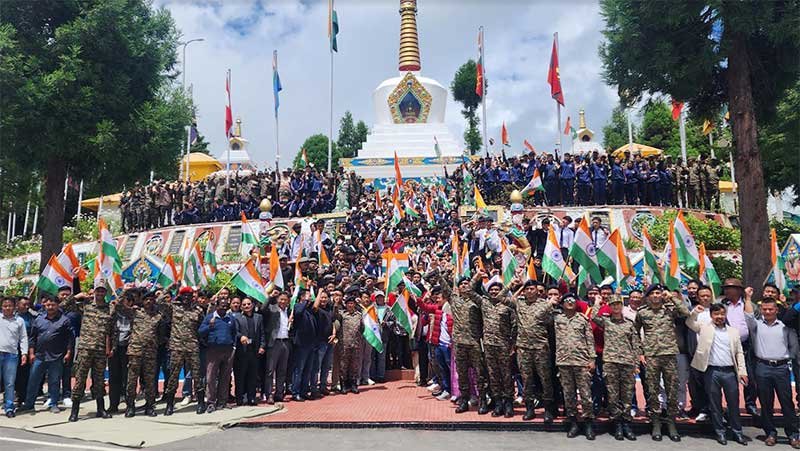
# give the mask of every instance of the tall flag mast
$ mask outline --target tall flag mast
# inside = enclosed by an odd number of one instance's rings
[[[486,113],[486,89],[485,72],[484,49],[484,30],[483,26],[479,26],[478,43],[479,57],[477,67],[477,77],[476,92],[481,98],[483,130],[483,137],[484,151],[488,156],[488,139]]]
[[[231,70],[228,68],[226,78],[226,83],[225,87],[226,91],[225,125],[226,140],[228,141],[226,168],[226,192],[229,188],[230,170],[230,139],[232,135],[232,129],[233,125],[232,112],[230,88],[231,80]]]
[[[554,35],[554,40],[552,49],[547,81],[550,85],[551,89],[551,96],[557,103],[557,115],[558,119],[557,132],[559,147],[559,149],[563,149],[561,129],[561,107],[564,106],[564,99],[563,92],[561,87],[558,57],[558,34],[557,31]]]
[[[278,61],[277,50],[274,50],[273,55],[273,93],[274,99],[275,121],[276,151],[276,171],[279,172],[280,155],[279,138],[279,123],[278,119],[279,101],[279,93],[282,89],[282,87],[278,71]]]
[[[337,35],[339,31],[338,18],[337,14],[334,8],[334,0],[329,0],[328,33],[329,41],[330,63],[330,106],[329,129],[328,145],[327,170],[330,173],[332,169],[332,148],[333,126],[333,106],[334,86],[333,82],[334,66],[334,52],[338,52]]]

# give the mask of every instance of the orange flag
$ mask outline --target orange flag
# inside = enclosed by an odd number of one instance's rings
[[[508,132],[506,127],[505,122],[502,123],[501,134],[501,141],[502,145],[509,145]]]

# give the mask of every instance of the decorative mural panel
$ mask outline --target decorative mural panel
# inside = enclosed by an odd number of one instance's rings
[[[411,72],[407,72],[401,81],[388,97],[388,105],[390,109],[394,123],[398,124],[411,123],[426,123],[429,115],[432,99],[430,94]]]

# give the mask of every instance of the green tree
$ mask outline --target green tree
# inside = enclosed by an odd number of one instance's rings
[[[316,134],[307,138],[293,160],[293,166],[296,168],[303,168],[303,163],[301,162],[302,150],[305,149],[310,164],[319,170],[325,171],[327,167],[328,137],[323,134]],[[338,167],[339,160],[342,156],[340,148],[335,141],[332,144],[332,169]]]
[[[357,146],[356,150],[360,150],[362,145],[366,142],[369,134],[369,130],[367,126],[363,120],[359,120],[356,126],[356,134],[355,132],[356,138]]]
[[[340,122],[337,144],[341,150],[343,158],[351,158],[355,156],[357,151],[360,146],[357,141],[356,130],[354,123],[353,117],[350,111],[346,111]]]
[[[70,1],[46,0],[34,2],[6,2],[0,10],[0,93],[0,149],[19,166],[42,176],[44,205],[41,262],[61,249],[64,218],[63,186],[67,173],[83,176],[88,192],[117,188],[155,169],[166,168],[175,173],[185,127],[190,121],[190,105],[183,95],[172,87],[179,34],[169,13],[164,9],[154,10],[148,0],[104,0]]]
[[[191,145],[190,150],[192,152],[197,152],[206,154],[210,156],[209,143],[205,139],[203,134],[198,131],[197,133],[197,137],[194,143]]]
[[[478,126],[480,121],[477,115],[477,109],[481,102],[481,98],[475,91],[477,80],[477,69],[476,62],[471,59],[458,68],[450,87],[454,100],[461,103],[463,107],[462,114],[467,121],[467,129],[464,134],[465,145],[472,155],[480,150],[482,141]],[[483,82],[488,92],[488,79]]]
[[[665,103],[660,101],[651,101],[646,104],[643,109],[643,115],[641,127],[639,135],[639,142],[643,144],[661,149],[670,154],[673,141],[675,137],[679,137],[677,122],[672,119],[671,115],[671,111]]]
[[[787,90],[786,94],[777,106],[777,113],[772,120],[762,126],[759,131],[759,143],[762,150],[765,181],[769,188],[778,191],[791,187],[795,195],[795,204],[800,206],[800,181],[797,176],[800,172],[800,155],[798,151],[798,143],[800,143],[800,80],[797,81],[792,89]]]
[[[735,155],[741,227],[745,232],[742,238],[743,272],[746,283],[759,287],[769,271],[770,255],[764,176],[757,132],[759,121],[768,121],[785,90],[796,82],[800,68],[800,29],[797,25],[800,4],[792,1],[750,2],[693,1],[643,2],[636,0],[601,0],[601,12],[606,22],[600,53],[604,67],[604,77],[609,84],[616,85],[624,103],[629,104],[646,93],[662,93],[689,104],[695,118],[711,117],[727,103],[730,111]]]
[[[603,144],[604,148],[611,151],[615,150],[623,145],[628,144],[628,130],[627,111],[621,106],[616,106],[612,111],[612,115],[608,122],[603,128],[604,139]],[[633,128],[634,143],[637,139],[637,131],[635,125]]]

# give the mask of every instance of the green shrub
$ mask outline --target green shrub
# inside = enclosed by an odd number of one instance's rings
[[[705,244],[707,250],[735,250],[737,251],[741,249],[741,232],[736,229],[725,227],[713,220],[702,220],[696,219],[692,214],[687,214],[685,217],[696,242]],[[654,249],[663,249],[667,241],[667,235],[669,231],[669,226],[675,219],[677,215],[677,211],[666,211],[662,216],[658,217],[652,227],[648,229]]]
[[[796,222],[790,220],[778,221],[770,221],[770,227],[776,229],[776,238],[778,246],[782,249],[782,248],[792,234],[800,234],[800,225]]]

